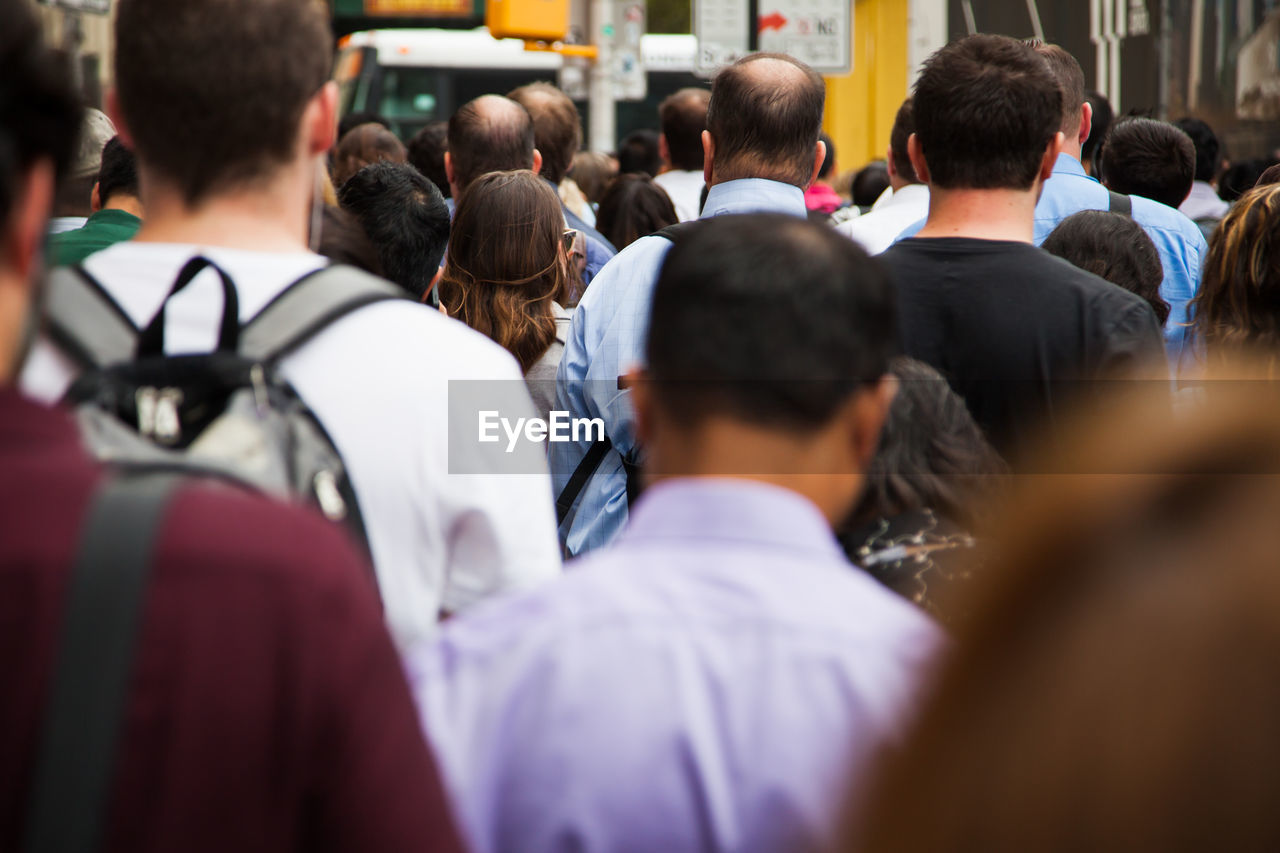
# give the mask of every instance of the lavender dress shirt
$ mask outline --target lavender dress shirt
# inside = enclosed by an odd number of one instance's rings
[[[445,626],[438,639],[409,656],[411,681],[464,830],[477,853],[504,851],[813,851],[829,844],[842,800],[877,747],[900,731],[942,635],[927,617],[846,562],[825,520],[813,504],[792,491],[738,479],[683,479],[655,484],[636,505],[631,523],[614,546],[578,561],[565,577],[536,591],[475,608]]]

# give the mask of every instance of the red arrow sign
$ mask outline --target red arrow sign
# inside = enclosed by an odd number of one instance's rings
[[[759,31],[764,32],[771,30],[780,30],[787,24],[787,20],[780,12],[774,12],[766,16],[759,17]]]

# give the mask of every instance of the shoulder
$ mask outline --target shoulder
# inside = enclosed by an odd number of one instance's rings
[[[589,311],[594,307],[617,297],[617,290],[636,280],[656,280],[663,260],[673,244],[669,240],[659,237],[647,236],[635,241],[609,260],[586,289],[580,302],[578,314],[585,308]]]
[[[1132,214],[1135,221],[1149,231],[1157,230],[1176,235],[1184,244],[1198,252],[1203,251],[1207,246],[1203,233],[1197,224],[1180,211],[1155,201],[1137,196],[1132,196]]]

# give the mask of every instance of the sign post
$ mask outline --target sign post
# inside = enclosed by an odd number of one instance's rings
[[[694,30],[698,40],[697,71],[707,75],[753,51],[786,53],[810,65],[814,70],[827,74],[848,74],[852,64],[853,8],[852,0],[736,0],[694,0]]]

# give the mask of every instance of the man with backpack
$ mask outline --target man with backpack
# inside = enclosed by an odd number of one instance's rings
[[[90,257],[78,281],[56,279],[48,316],[57,335],[42,337],[22,378],[24,388],[46,400],[61,399],[78,375],[89,387],[72,388],[75,403],[115,409],[93,423],[115,452],[126,439],[115,426],[122,420],[158,445],[188,450],[183,459],[234,456],[277,471],[274,491],[300,494],[364,533],[391,631],[401,648],[432,633],[439,614],[461,610],[492,594],[548,580],[560,570],[548,478],[477,465],[461,442],[449,442],[449,385],[452,380],[491,380],[505,416],[533,416],[517,364],[501,347],[431,309],[389,296],[387,288],[347,269],[323,270],[326,260],[314,253],[324,155],[333,143],[338,93],[329,78],[332,40],[323,5],[307,0],[122,0],[116,24],[116,86],[108,105],[123,138],[137,154],[148,220],[136,239]],[[86,380],[106,359],[211,354],[220,358],[193,364],[177,382],[173,365]],[[316,455],[301,451],[255,453],[265,435],[261,415],[284,409],[272,434],[296,434],[299,424],[315,421],[303,442],[329,461],[312,466]],[[59,305],[74,298],[111,320],[80,331],[66,327],[85,310],[58,314]],[[199,405],[206,398],[228,402],[229,415],[212,424]]]
[[[61,60],[45,49],[27,3],[0,2],[0,669],[0,849],[8,851],[460,850],[459,842],[397,658],[365,569],[345,538],[315,514],[264,500],[238,488],[136,467],[102,467],[85,454],[75,424],[65,415],[24,398],[12,387],[28,331],[38,319],[41,248],[57,178],[67,171],[79,116]]]

